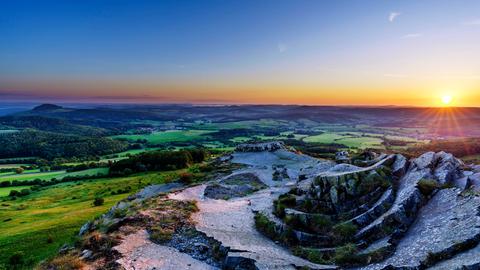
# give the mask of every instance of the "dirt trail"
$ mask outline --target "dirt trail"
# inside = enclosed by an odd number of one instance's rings
[[[182,253],[173,248],[156,244],[152,242],[148,239],[148,234],[145,230],[141,230],[129,235],[117,246],[114,248],[124,256],[117,261],[121,266],[128,270],[138,269],[147,270],[176,270],[180,269],[199,270],[214,270],[215,268],[205,263],[194,259],[190,256],[184,253]]]
[[[288,190],[288,186],[295,182],[291,180],[285,181],[272,181],[272,165],[282,164],[286,166],[292,176],[297,176],[302,168],[309,166],[330,167],[331,165],[319,164],[317,160],[294,154],[282,152],[278,153],[263,152],[259,153],[242,153],[240,157],[235,157],[234,161],[252,166],[242,171],[251,171],[257,174],[262,181],[271,187],[241,198],[234,198],[226,201],[207,198],[203,196],[206,185],[197,186],[169,195],[170,198],[180,200],[196,200],[200,211],[193,215],[197,230],[201,231],[221,242],[224,246],[232,248],[231,255],[235,254],[244,257],[254,259],[259,269],[293,269],[304,266],[314,269],[334,269],[335,267],[314,264],[293,255],[286,249],[259,233],[255,227],[253,210],[260,211],[270,208],[274,199]]]

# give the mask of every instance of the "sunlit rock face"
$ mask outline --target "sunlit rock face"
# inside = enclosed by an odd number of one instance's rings
[[[480,182],[476,168],[466,166],[451,154],[443,152],[428,152],[410,161],[400,154],[384,155],[375,164],[365,167],[342,164],[337,165],[297,184],[295,188],[281,195],[273,204],[273,213],[263,213],[270,221],[276,233],[271,237],[293,247],[298,255],[312,261],[335,264],[345,268],[372,269],[422,269],[439,264],[439,269],[463,269],[462,267],[478,267],[480,263],[480,253],[476,260],[471,254],[480,242],[480,199],[477,192]],[[354,164],[369,164],[366,162],[357,162]],[[465,258],[466,262],[462,263],[460,258]]]

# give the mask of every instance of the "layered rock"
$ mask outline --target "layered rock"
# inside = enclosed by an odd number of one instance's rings
[[[300,255],[318,262],[340,263],[344,266],[367,265],[358,269],[423,269],[427,266],[438,265],[439,269],[461,269],[461,267],[478,267],[480,260],[471,255],[479,248],[474,248],[480,241],[480,199],[476,191],[476,185],[480,184],[480,178],[473,167],[469,172],[463,171],[466,167],[460,160],[445,152],[429,152],[409,161],[401,155],[384,155],[374,164],[368,167],[358,167],[351,165],[341,164],[319,174],[314,178],[301,181],[297,187],[279,199],[274,205],[275,219],[271,219],[278,237],[289,232],[296,242]],[[345,259],[345,251],[349,251],[349,259]],[[468,262],[463,265],[462,258]]]

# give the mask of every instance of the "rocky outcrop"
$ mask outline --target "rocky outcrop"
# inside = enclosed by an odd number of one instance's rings
[[[366,265],[358,269],[423,269],[428,266],[449,269],[477,269],[480,261],[472,255],[480,242],[480,198],[475,188],[475,184],[480,184],[480,179],[474,169],[464,172],[465,166],[460,160],[445,152],[428,152],[409,161],[401,155],[380,155],[384,157],[369,167],[358,167],[344,164],[338,165],[317,175],[313,180],[302,181],[289,195],[280,196],[274,205],[274,212],[277,216],[275,226],[278,235],[285,235],[290,231],[300,246],[300,254],[306,258],[350,266]],[[344,250],[348,250],[350,258],[346,259]]]
[[[459,196],[460,190],[454,188],[439,190],[426,205],[420,210],[416,219],[406,234],[400,239],[395,252],[390,258],[381,263],[368,266],[361,269],[383,269],[388,266],[397,269],[417,269],[424,265],[433,265],[439,260],[452,257],[480,241],[480,215],[479,217],[480,198],[476,196]]]
[[[266,151],[270,152],[282,149],[285,149],[285,146],[283,142],[277,141],[273,141],[275,142],[255,143],[251,143],[241,144],[236,147],[235,151],[240,152],[262,152]]]
[[[216,199],[222,199],[227,200],[231,198],[238,197],[242,197],[267,187],[259,178],[258,176],[252,173],[239,173],[227,177],[219,182],[214,182],[208,185],[205,190],[204,195],[209,198]]]
[[[174,187],[166,186],[149,188],[119,203],[101,218],[82,227],[82,232],[88,232],[96,228],[125,232],[124,239],[116,248],[121,257],[115,257],[116,262],[127,268],[166,264],[165,269],[339,269],[385,270],[390,269],[407,270],[434,269],[480,269],[480,198],[479,194],[480,178],[478,168],[468,167],[450,154],[429,152],[410,160],[399,154],[381,154],[364,161],[358,160],[354,165],[325,162],[292,152],[283,148],[275,150],[277,146],[254,144],[236,152],[225,163],[242,164],[235,172],[198,186],[188,188],[157,201],[156,205],[142,211],[141,219],[133,219],[131,215],[120,215],[134,203],[140,202]],[[162,239],[162,224],[172,219],[163,219],[163,214],[171,214],[170,203],[195,200],[199,211],[192,214],[192,222],[173,232],[173,236],[166,242],[155,242]],[[146,230],[133,233],[128,232],[132,226],[142,224],[149,220]],[[87,249],[81,256],[91,257]],[[185,210],[191,211],[187,204],[182,204]]]

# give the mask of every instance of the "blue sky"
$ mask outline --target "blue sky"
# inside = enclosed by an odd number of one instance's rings
[[[197,1],[2,1],[0,3],[0,94],[9,99],[20,98],[84,99],[153,99],[159,102],[179,102],[300,103],[333,104],[383,104],[422,105],[431,95],[443,95],[447,92],[458,97],[459,104],[471,105],[466,100],[480,101],[474,93],[478,90],[480,71],[480,54],[477,48],[480,41],[480,1]],[[399,95],[398,100],[378,99],[384,93],[398,94],[401,89],[410,94],[425,91],[429,95],[413,97]],[[345,93],[345,97],[334,96],[340,90]]]

